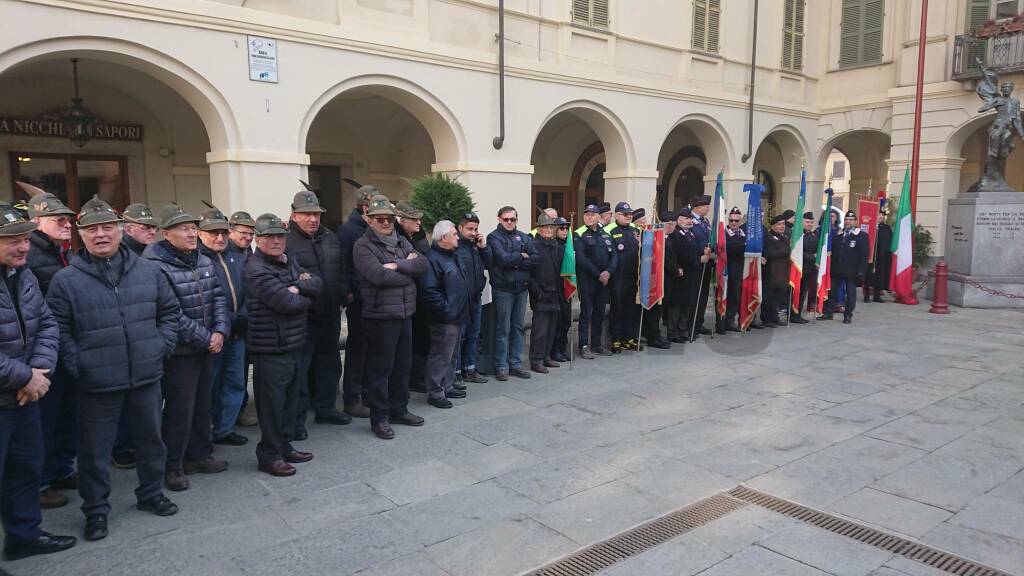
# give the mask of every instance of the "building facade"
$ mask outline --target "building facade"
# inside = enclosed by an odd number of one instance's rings
[[[899,191],[911,151],[920,2],[916,0],[769,0],[748,0],[508,0],[504,2],[504,99],[499,90],[498,0],[0,0],[0,200],[25,196],[20,181],[53,191],[76,207],[97,193],[119,207],[138,201],[157,207],[172,200],[197,211],[207,199],[222,209],[285,213],[301,178],[319,191],[330,224],[340,222],[353,204],[352,182],[373,184],[394,200],[408,196],[410,179],[441,171],[467,184],[485,221],[503,204],[519,207],[524,220],[542,206],[579,215],[587,201],[625,201],[648,208],[674,208],[713,188],[716,174],[723,171],[728,203],[743,206],[742,185],[757,180],[767,187],[763,201],[769,214],[794,206],[803,165],[808,170],[809,204],[815,209],[835,159],[843,156],[848,202],[882,189]],[[984,40],[971,36],[997,16],[1024,11],[1018,0],[931,0],[929,10],[921,176],[917,217],[935,236],[934,255],[943,254],[945,202],[970,186],[981,172],[988,115],[978,113],[973,55],[999,65],[1006,79],[1020,79],[1014,58],[999,47],[1019,36],[1008,17],[1000,34]],[[74,94],[72,58],[77,60],[79,98],[96,119],[88,142],[72,142],[61,122]],[[1024,163],[1018,150],[1010,160],[1009,183],[1024,189]]]

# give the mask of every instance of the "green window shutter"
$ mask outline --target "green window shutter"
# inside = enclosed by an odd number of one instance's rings
[[[967,34],[972,34],[986,22],[989,18],[991,6],[990,0],[968,0],[966,15],[966,23],[965,30]]]
[[[573,0],[572,17],[573,23],[581,24],[589,26],[591,17],[590,10],[590,0]]]
[[[707,40],[707,4],[706,0],[694,0],[693,34],[692,43],[693,48],[701,50],[706,50]]]
[[[854,66],[860,63],[861,29],[862,0],[843,0],[841,18],[840,50],[839,67]]]
[[[884,0],[866,0],[864,4],[863,17],[863,34],[861,58],[861,64],[877,63],[882,61],[882,47],[884,16]]]
[[[591,0],[592,5],[591,18],[591,25],[598,28],[603,28],[607,29],[609,26],[609,0]]]
[[[720,24],[721,0],[709,0],[708,7],[708,14],[707,37],[708,39],[706,51],[712,53],[718,53],[720,45]]]
[[[782,60],[782,68],[787,70],[798,71],[802,70],[804,30],[804,15],[805,5],[804,0],[785,0],[784,11],[783,51]]]
[[[840,67],[854,66],[881,62],[884,18],[884,0],[843,0],[839,61]]]

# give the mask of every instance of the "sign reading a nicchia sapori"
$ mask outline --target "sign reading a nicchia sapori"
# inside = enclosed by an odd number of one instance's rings
[[[67,138],[64,123],[58,114],[45,114],[35,118],[26,118],[0,117],[0,135],[4,134],[26,136],[59,137]],[[137,141],[143,141],[143,126],[132,124],[116,124],[99,121],[89,127],[90,138],[100,140]]]
[[[277,53],[277,45],[276,40],[267,38],[247,36],[248,57],[250,80],[263,82],[278,83]]]

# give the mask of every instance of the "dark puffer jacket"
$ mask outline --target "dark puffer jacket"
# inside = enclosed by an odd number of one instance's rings
[[[276,354],[298,349],[305,345],[307,329],[307,313],[313,301],[322,291],[322,280],[311,273],[308,278],[299,280],[304,271],[291,257],[283,260],[269,256],[257,249],[248,259],[245,269],[249,323],[246,338],[247,352],[255,354]],[[300,291],[298,295],[288,290],[292,285]]]
[[[481,297],[481,293],[485,286],[487,281],[484,271],[490,267],[491,259],[490,251],[485,248],[477,248],[476,243],[464,238],[460,235],[459,244],[455,251],[455,255],[469,285],[469,297],[471,303],[478,303]]]
[[[562,298],[561,266],[565,248],[553,239],[549,240],[538,237],[533,242],[531,248],[531,259],[537,259],[539,263],[531,270],[528,286],[531,309],[537,312],[559,312]]]
[[[344,261],[346,265],[345,272],[348,287],[352,296],[352,303],[358,305],[361,301],[359,279],[358,275],[353,264],[353,249],[356,242],[366,234],[368,225],[358,208],[351,212],[346,223],[337,229],[337,237],[341,248]]]
[[[362,304],[362,317],[368,319],[408,319],[415,313],[417,292],[415,278],[425,273],[428,266],[427,258],[421,256],[407,260],[408,255],[416,250],[403,236],[396,234],[397,242],[396,246],[390,246],[380,239],[372,229],[368,229],[365,235],[356,242],[353,249],[353,264],[359,276]],[[395,263],[398,268],[393,271],[383,266],[388,263]]]
[[[225,303],[231,328],[231,338],[244,338],[247,322],[245,275],[245,259],[239,250],[229,250],[232,242],[228,241],[228,246],[221,252],[216,252],[200,243],[200,251],[210,259],[225,297]]]
[[[530,271],[537,263],[533,258],[529,257],[532,237],[527,234],[517,230],[507,231],[499,224],[496,230],[490,233],[487,238],[487,244],[491,253],[490,282],[493,289],[506,292],[520,293],[526,290]],[[528,258],[524,258],[522,254],[527,254]]]
[[[55,275],[48,298],[48,302],[60,327],[60,351],[62,366],[75,378],[76,384],[83,392],[92,393],[110,392],[145,386],[159,382],[163,371],[163,359],[172,355],[176,347],[181,309],[170,283],[155,263],[139,257],[122,243],[116,257],[110,260],[96,258],[83,251],[68,267]]]
[[[470,299],[467,278],[453,250],[441,249],[436,243],[431,249],[427,257],[429,265],[427,272],[417,279],[422,299],[428,305],[428,317],[432,323],[459,325],[468,320]]]
[[[63,250],[44,233],[36,230],[29,235],[31,246],[28,256],[28,266],[33,272],[44,295],[48,293],[50,283],[54,275],[68,265],[73,256],[73,252],[69,249]]]
[[[57,360],[59,336],[58,326],[46,303],[36,278],[26,265],[17,270],[11,281],[17,292],[13,298],[6,281],[0,281],[0,411],[18,408],[16,393],[32,379],[32,368],[54,370]],[[0,265],[0,274],[7,274],[7,268]],[[15,307],[15,301],[21,313],[21,322]]]
[[[304,270],[322,279],[323,288],[309,309],[309,321],[316,324],[327,323],[337,323],[341,308],[347,303],[350,291],[345,273],[345,262],[341,245],[334,233],[322,226],[317,231],[312,237],[306,233],[294,221],[289,224],[287,239],[287,254]]]
[[[165,240],[148,245],[143,256],[158,264],[172,286],[181,306],[180,324],[178,334],[178,342],[174,355],[199,355],[208,353],[209,342],[213,333],[219,333],[226,337],[231,334],[224,295],[210,259],[197,250],[188,255],[182,253]]]

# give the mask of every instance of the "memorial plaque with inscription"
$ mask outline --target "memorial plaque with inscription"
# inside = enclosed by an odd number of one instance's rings
[[[948,202],[945,256],[950,271],[966,275],[983,284],[996,282],[1008,285],[1020,284],[1024,289],[1024,192],[987,193],[952,199]],[[1001,306],[1013,306],[1016,302],[1000,302]]]

